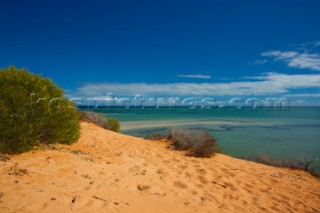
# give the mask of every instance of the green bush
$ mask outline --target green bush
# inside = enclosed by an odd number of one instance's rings
[[[216,141],[214,137],[209,132],[200,130],[192,130],[176,129],[172,129],[170,137],[172,145],[173,148],[177,150],[186,150],[188,151],[188,155],[196,157],[209,157],[215,153],[219,152],[219,149],[216,143]]]
[[[118,120],[114,118],[108,118],[109,127],[111,131],[118,132],[120,131],[120,125]]]
[[[79,111],[79,112],[81,119],[87,120],[92,122],[103,128],[116,132],[119,132],[120,130],[120,125],[118,120],[114,118],[107,118],[104,114],[87,111]]]
[[[0,152],[5,153],[20,153],[29,150],[42,143],[61,143],[70,144],[76,141],[79,137],[79,117],[76,108],[73,103],[64,97],[64,91],[56,85],[48,78],[42,78],[41,75],[35,75],[24,69],[18,69],[13,66],[8,67],[0,70]]]

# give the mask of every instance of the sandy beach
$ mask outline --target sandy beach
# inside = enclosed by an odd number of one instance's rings
[[[122,125],[122,130],[142,129],[147,128],[162,128],[170,126],[177,126],[196,125],[232,125],[236,126],[239,125],[243,125],[243,122],[239,121],[228,121],[222,120],[218,121],[206,120],[196,120],[192,121],[185,119],[187,120],[180,120],[154,121],[126,121],[121,123]],[[257,125],[256,123],[252,122],[245,122],[246,125]],[[262,125],[266,125],[264,124],[259,124]]]
[[[151,141],[120,134],[105,130],[91,123],[81,122],[81,136],[78,142],[70,146],[62,145],[57,145],[50,148],[31,151],[14,157],[7,161],[0,161],[0,212],[147,212],[209,212],[300,212],[320,213],[320,180],[302,171],[273,167],[233,158],[222,154],[218,154],[211,158],[197,158],[185,156],[183,152],[167,149],[168,143],[163,141]]]

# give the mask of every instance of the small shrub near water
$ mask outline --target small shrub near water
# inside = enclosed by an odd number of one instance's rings
[[[177,150],[186,150],[188,151],[188,155],[196,157],[209,157],[213,155],[215,153],[219,152],[219,150],[215,139],[209,132],[201,130],[190,130],[176,129],[172,129],[170,137],[173,148]]]
[[[245,158],[247,160],[263,164],[268,165],[274,166],[281,167],[282,163],[282,161],[278,160],[275,159],[268,155],[261,153],[258,153],[251,155]]]
[[[255,162],[267,165],[279,167],[294,169],[302,170],[307,172],[316,177],[320,177],[320,172],[313,168],[312,165],[318,160],[305,157],[298,159],[289,158],[285,159],[276,159],[268,155],[261,153],[257,153],[252,155],[245,158],[244,159]]]
[[[170,138],[171,137],[167,134],[164,134],[156,133],[154,134],[147,135],[143,138],[150,140],[161,140]]]
[[[79,137],[79,118],[76,108],[72,102],[66,98],[62,89],[58,87],[48,78],[44,78],[39,75],[35,75],[24,69],[18,69],[13,66],[4,69],[0,69],[0,152],[5,153],[20,153],[31,149],[43,143],[49,144],[56,143],[61,143],[70,144],[76,141]]]
[[[84,111],[79,111],[80,117],[81,119],[90,121],[94,123],[103,128],[108,129],[109,129],[109,125],[107,119],[103,114],[99,113],[90,112]]]
[[[120,125],[118,120],[114,118],[109,118],[107,119],[109,126],[109,128],[111,131],[118,132],[120,131]]]
[[[107,118],[104,114],[100,113],[91,112],[87,111],[79,111],[81,119],[88,120],[104,128],[115,132],[119,132],[120,130],[120,125],[118,120],[114,118]]]

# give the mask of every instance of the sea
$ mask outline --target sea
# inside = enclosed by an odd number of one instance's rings
[[[208,131],[213,134],[224,153],[237,158],[245,158],[257,154],[265,154],[277,159],[300,159],[307,158],[316,160],[314,167],[320,171],[320,107],[294,107],[283,109],[272,109],[264,108],[260,109],[246,108],[236,108],[208,109],[181,107],[171,108],[167,107],[155,108],[136,108],[132,107],[128,108],[85,108],[88,110],[103,113],[108,117],[117,118],[120,122],[122,133],[142,138],[148,135],[155,134],[168,134],[172,128],[195,129],[199,129]]]

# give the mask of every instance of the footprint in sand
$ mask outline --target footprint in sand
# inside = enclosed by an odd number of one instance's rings
[[[162,158],[163,158],[165,157],[161,155],[157,153],[156,152],[155,157]],[[154,155],[154,154],[153,153],[153,155]]]
[[[91,208],[98,209],[105,208],[108,204],[107,200],[104,199],[99,197],[93,196],[93,197],[89,199],[85,202],[79,201],[79,204],[77,204],[77,209],[85,208],[89,207]]]
[[[151,188],[150,186],[138,184],[137,187],[137,188],[139,191],[143,191],[147,190]]]
[[[180,181],[176,181],[172,184],[176,187],[178,188],[185,189],[189,187],[184,183]]]
[[[197,195],[198,193],[199,192],[195,190],[191,190],[191,192],[193,195]]]
[[[186,172],[185,175],[185,177],[189,178],[193,177],[191,176],[193,175],[188,172]]]
[[[188,168],[188,166],[186,165],[182,165],[180,166],[179,167],[179,168],[184,170]]]
[[[197,172],[202,175],[206,175],[207,173],[207,171],[205,169],[199,168],[198,167]]]
[[[207,184],[208,182],[208,181],[204,176],[200,175],[198,177],[199,181],[203,184]]]

